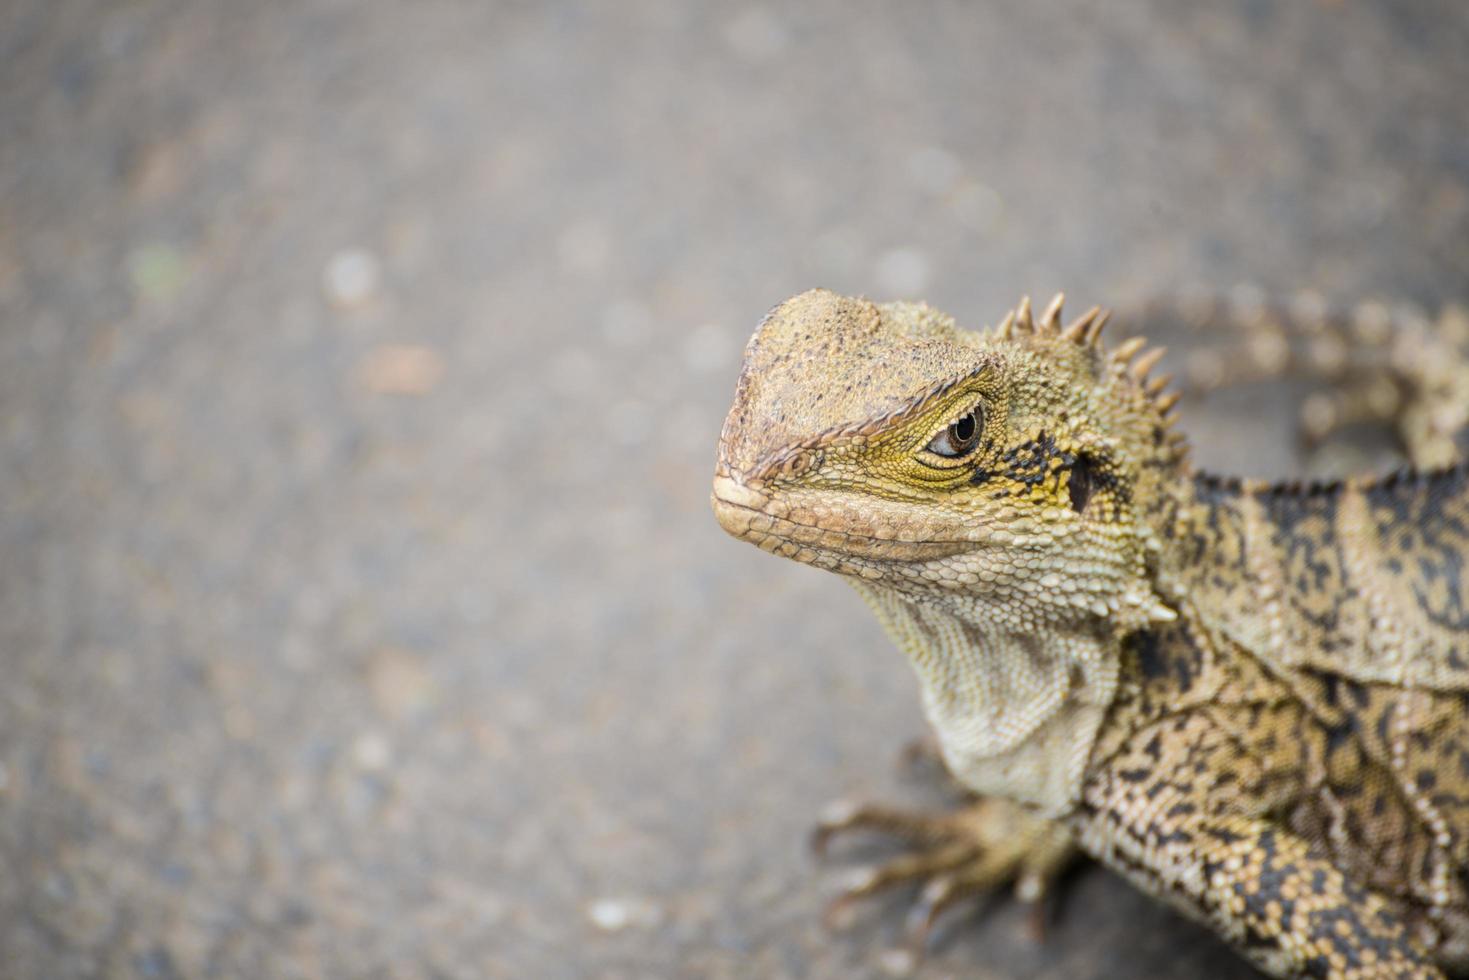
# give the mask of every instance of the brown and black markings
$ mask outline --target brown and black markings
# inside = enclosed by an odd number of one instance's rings
[[[1258,859],[1267,877],[1234,885],[1251,895],[1245,913],[1262,893],[1299,892],[1303,869],[1311,868],[1310,894],[1335,870],[1346,900],[1354,889],[1370,895],[1373,920],[1326,905],[1301,921],[1362,938],[1280,967],[1261,943],[1277,927],[1229,913],[1241,943],[1270,968],[1331,976],[1340,967],[1376,976],[1357,959],[1369,950],[1375,963],[1399,943],[1436,949],[1439,962],[1463,968],[1469,939],[1469,705],[1462,682],[1464,611],[1462,555],[1469,550],[1463,468],[1428,474],[1405,473],[1376,482],[1268,485],[1204,477],[1175,544],[1193,571],[1189,613],[1174,626],[1129,637],[1123,688],[1112,714],[1130,721],[1128,737],[1098,746],[1087,819],[1108,819],[1107,837],[1129,842],[1136,853],[1112,861],[1129,876],[1174,865],[1161,849],[1190,838],[1176,857],[1180,868],[1204,853],[1196,834],[1221,822],[1258,821],[1273,843],[1291,839],[1290,862],[1274,850]],[[1200,914],[1208,895],[1185,896],[1187,874],[1178,881],[1153,880],[1149,886]],[[1242,601],[1255,602],[1267,626],[1253,632],[1229,630]],[[1209,605],[1214,596],[1228,604],[1223,613]],[[1202,878],[1215,874],[1206,860]]]

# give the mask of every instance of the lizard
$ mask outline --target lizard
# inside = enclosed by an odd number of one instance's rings
[[[1216,476],[1197,470],[1177,421],[1177,394],[1152,373],[1162,354],[1139,337],[1111,346],[1101,339],[1107,315],[1096,307],[1063,325],[1060,296],[1037,316],[1025,300],[992,330],[970,331],[926,304],[872,302],[814,289],[773,308],[751,338],[719,443],[711,500],[721,527],[762,550],[837,573],[854,585],[911,665],[946,768],[976,798],[958,812],[931,816],[869,805],[826,816],[820,834],[866,826],[906,836],[918,849],[852,883],[852,897],[901,881],[925,880],[922,921],[961,896],[1013,881],[1030,898],[1044,890],[1079,849],[1216,932],[1270,976],[1434,978],[1469,968],[1469,585],[1469,468],[1459,464],[1326,482],[1280,483]]]

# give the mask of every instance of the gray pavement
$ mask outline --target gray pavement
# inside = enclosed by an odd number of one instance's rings
[[[769,305],[812,284],[882,297],[923,296],[977,326],[1026,292],[1119,305],[1181,285],[1315,287],[1332,297],[1463,298],[1469,256],[1469,21],[1459,4],[1354,2],[772,4],[9,0],[0,7],[0,827],[0,977],[880,977],[902,924],[902,901],[876,901],[847,932],[826,932],[818,912],[846,864],[882,853],[856,841],[822,867],[803,850],[812,815],[834,796],[934,799],[932,782],[898,772],[897,747],[923,730],[912,680],[859,602],[838,580],[726,540],[707,511],[707,479],[744,339]],[[1043,945],[1013,905],[949,920],[920,975],[970,978],[1252,975],[1212,938],[1098,870],[1081,875]],[[1292,468],[1284,412],[1246,401],[1196,414],[1187,425],[1206,461],[1269,475]]]

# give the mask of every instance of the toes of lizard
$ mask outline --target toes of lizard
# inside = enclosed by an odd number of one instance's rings
[[[843,877],[836,896],[828,905],[824,918],[830,928],[842,928],[850,921],[853,905],[860,900],[891,888],[916,883],[925,884],[923,895],[932,895],[927,901],[934,917],[949,904],[948,893],[952,886],[938,887],[940,883],[976,860],[978,853],[971,847],[960,843],[900,855],[881,864],[852,869]]]
[[[925,885],[908,913],[905,925],[905,946],[915,958],[921,959],[926,950],[935,923],[941,914],[967,897],[958,886],[958,881],[954,875],[941,875],[932,879]]]
[[[859,901],[880,888],[880,868],[872,866],[851,869],[843,877],[836,894],[827,904],[823,916],[823,921],[828,930],[843,930],[851,925],[855,909]]]
[[[809,842],[811,850],[819,856],[824,855],[831,838],[844,831],[858,825],[863,806],[851,800],[838,800],[829,804],[824,808],[811,832]]]
[[[931,846],[956,839],[955,826],[951,816],[915,813],[889,807],[839,800],[827,806],[820,816],[810,838],[811,849],[819,855],[823,854],[832,837],[854,830],[873,831],[920,845]]]

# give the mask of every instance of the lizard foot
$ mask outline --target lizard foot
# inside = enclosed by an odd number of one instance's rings
[[[1032,907],[1032,928],[1040,936],[1042,900],[1078,853],[1070,833],[1063,825],[1037,817],[1017,805],[1001,799],[976,798],[955,812],[927,814],[874,805],[835,804],[823,815],[812,836],[813,850],[822,855],[832,837],[854,830],[870,830],[897,837],[913,845],[913,850],[879,865],[855,870],[838,896],[829,904],[826,917],[829,927],[841,922],[855,901],[904,884],[922,884],[921,892],[907,919],[906,944],[912,957],[921,956],[937,917],[960,902],[1010,885],[1018,899]]]

